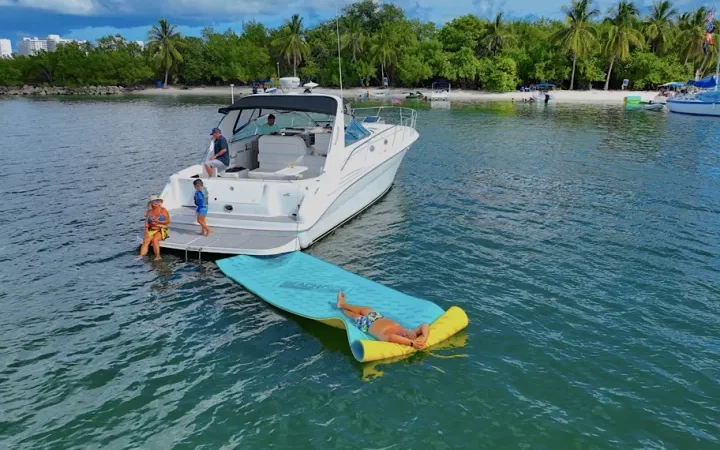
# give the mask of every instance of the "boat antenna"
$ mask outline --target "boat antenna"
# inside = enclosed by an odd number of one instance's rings
[[[336,31],[337,35],[338,55],[339,72],[340,90],[340,96],[342,101],[343,95],[342,71],[341,58],[341,46],[340,42],[339,23],[339,18],[337,6],[337,2],[335,5],[336,11]]]

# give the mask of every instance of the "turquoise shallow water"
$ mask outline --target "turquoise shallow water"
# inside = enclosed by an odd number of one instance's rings
[[[212,262],[190,262],[168,255],[161,263],[135,262],[135,242],[147,195],[160,191],[170,173],[201,158],[209,130],[218,120],[216,100],[141,99],[127,100],[0,100],[0,153],[6,169],[2,182],[0,257],[0,446],[15,449],[94,448],[358,448],[707,449],[720,448],[720,256],[720,133],[718,120],[628,111],[612,106],[498,105],[419,111],[420,140],[403,162],[393,190],[376,206],[310,250],[312,254],[406,293],[466,309],[472,324],[454,345],[392,364],[362,366],[353,360],[342,332],[276,311],[223,276]]]

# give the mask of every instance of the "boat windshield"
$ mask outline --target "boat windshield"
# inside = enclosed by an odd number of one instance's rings
[[[370,136],[370,132],[360,123],[353,119],[348,122],[345,128],[345,147],[349,146],[369,136]]]
[[[335,117],[330,115],[319,113],[291,111],[278,111],[265,109],[263,110],[243,110],[239,116],[232,137],[233,142],[252,136],[257,135],[260,128],[267,123],[269,114],[275,115],[275,123],[281,130],[288,129],[303,129],[320,127],[329,128],[334,123]]]

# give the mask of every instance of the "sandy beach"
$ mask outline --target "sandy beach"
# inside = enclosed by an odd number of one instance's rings
[[[558,103],[623,103],[625,96],[640,96],[643,101],[650,101],[657,95],[657,91],[581,90],[556,90],[551,92],[551,100]],[[504,93],[496,93],[474,90],[458,90],[450,92],[450,100],[463,102],[500,101],[522,101],[523,98],[528,99],[533,95],[528,92],[515,91]],[[185,89],[174,87],[170,87],[166,89],[150,88],[135,92],[135,94],[144,95],[181,96],[187,95],[202,96],[230,97],[231,88],[226,86],[220,87],[193,87]],[[419,91],[429,96],[431,90],[420,88],[416,89],[398,88],[383,89],[373,88],[352,88],[341,91],[344,98],[356,98],[369,94],[370,98],[378,100],[397,98],[404,99],[408,93]],[[340,89],[319,87],[312,91],[316,93],[340,95]],[[251,93],[251,87],[244,86],[234,88],[234,93],[236,98],[242,95],[247,95]]]

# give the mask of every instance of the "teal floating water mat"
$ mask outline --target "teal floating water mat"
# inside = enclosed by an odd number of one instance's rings
[[[351,351],[355,358],[360,362],[374,361],[406,355],[418,351],[412,347],[377,340],[373,337],[360,331],[353,320],[347,317],[336,307],[337,293],[341,290],[346,293],[348,303],[370,307],[407,328],[416,328],[422,323],[428,323],[430,327],[429,337],[426,343],[426,349],[442,342],[466,327],[468,323],[467,315],[461,308],[454,306],[445,311],[432,302],[407,295],[301,252],[295,252],[271,257],[256,257],[244,255],[218,260],[217,264],[222,272],[271,305],[296,315],[311,319],[346,330]]]

